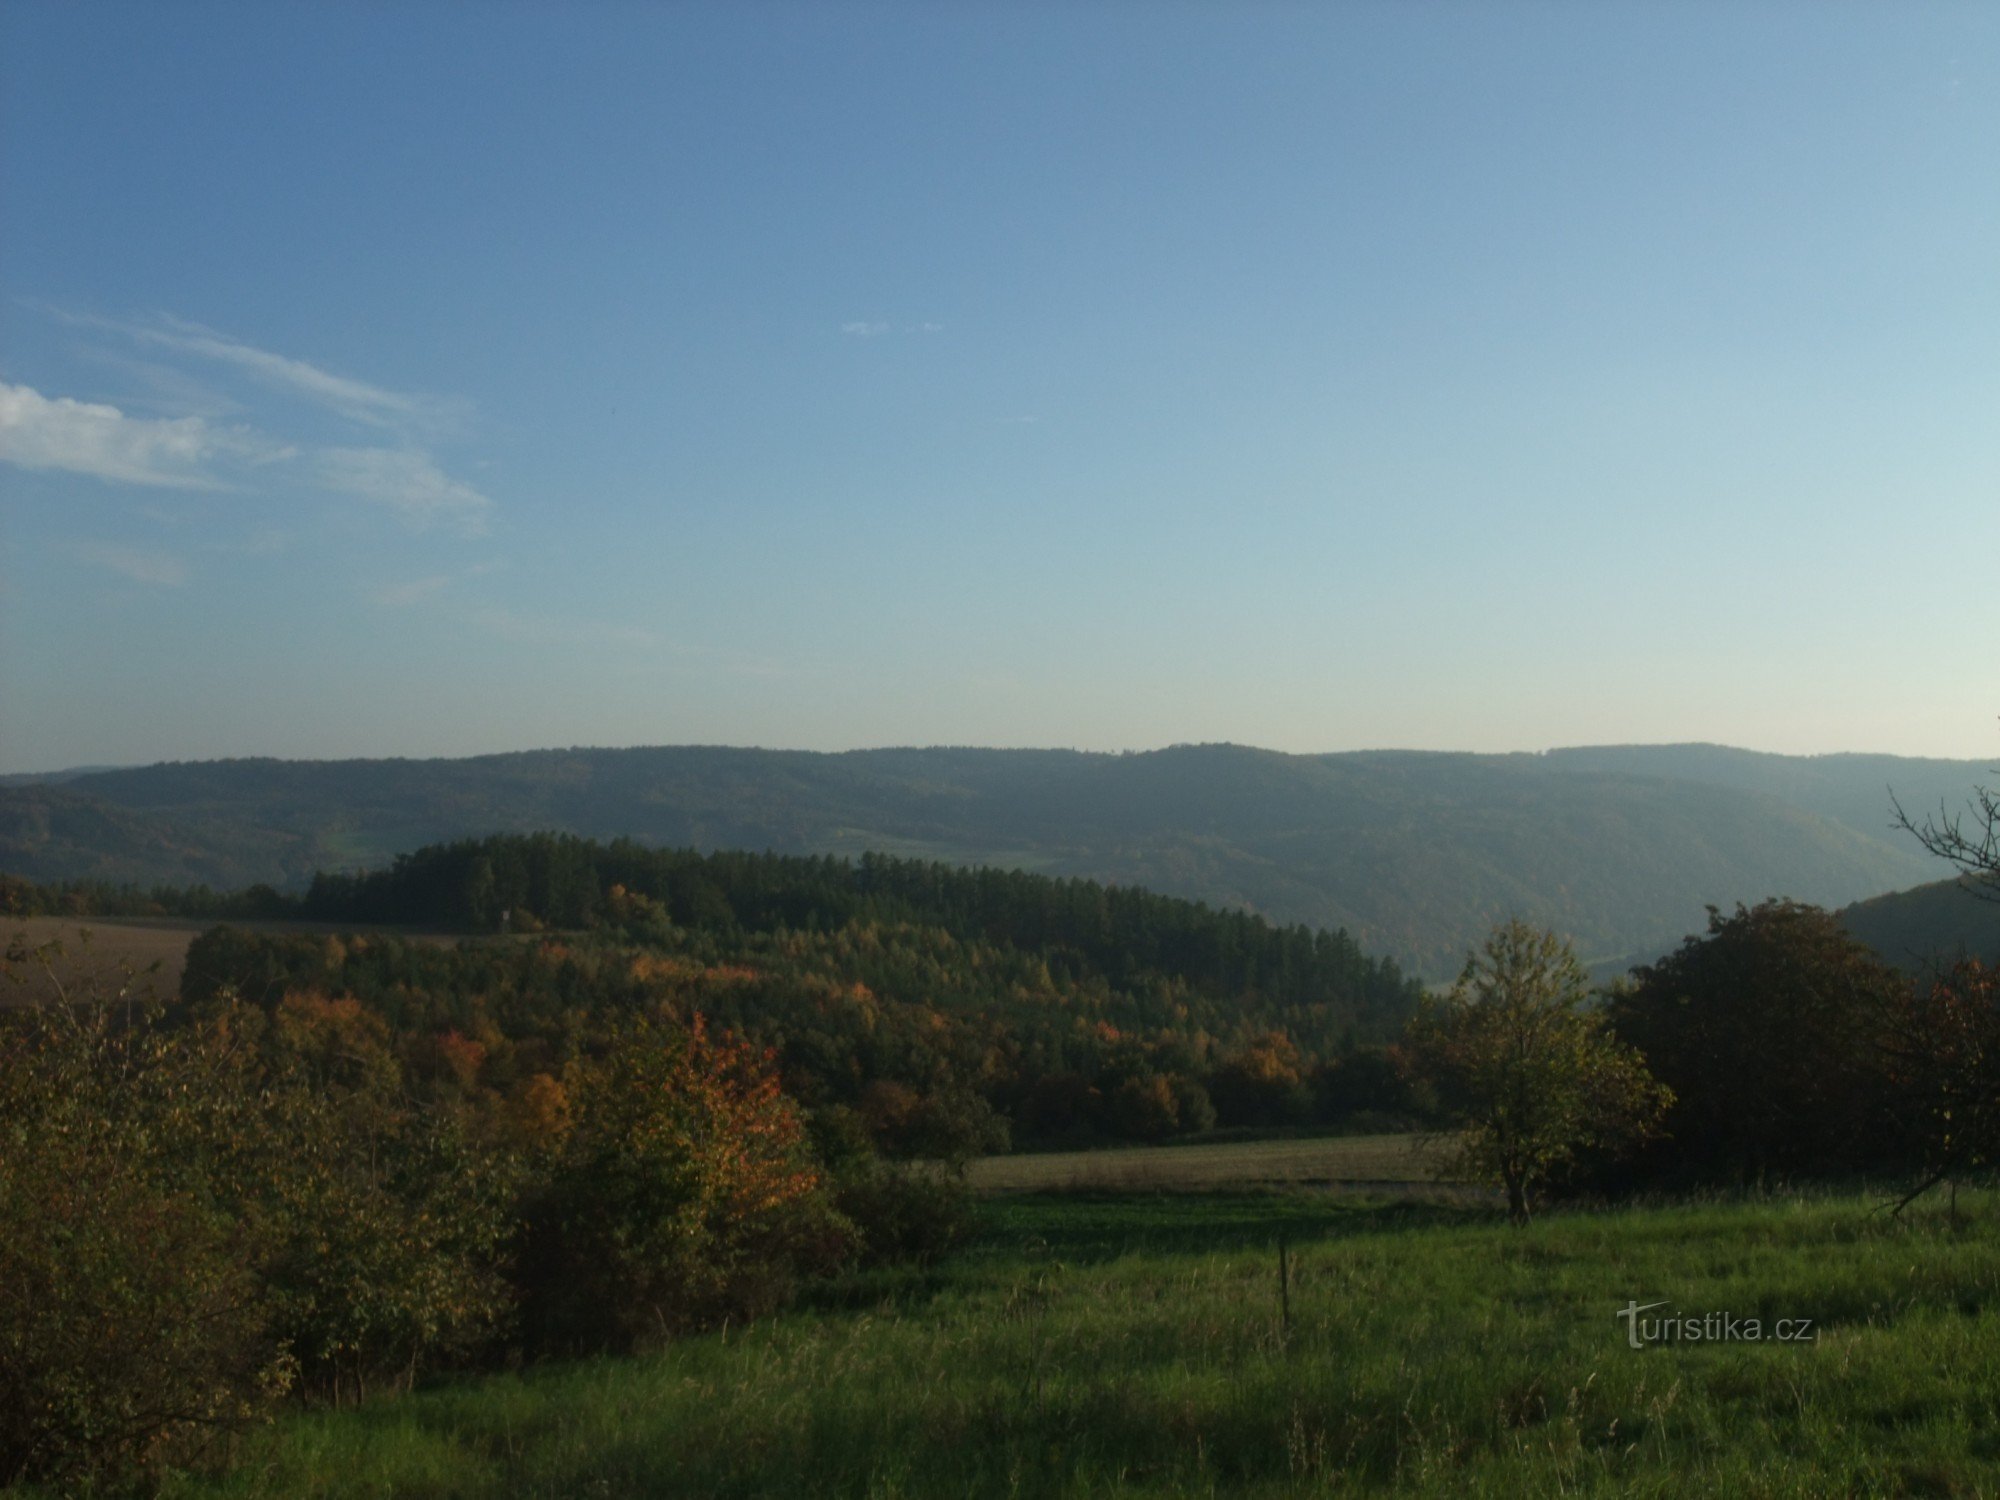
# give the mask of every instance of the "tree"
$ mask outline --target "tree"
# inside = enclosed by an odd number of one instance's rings
[[[1959,1179],[2000,1162],[2000,972],[1967,958],[1926,984],[1913,985],[1889,1028],[1887,1047],[1900,1118],[1913,1139],[1918,1169],[1910,1190],[1897,1205],[1898,1212],[1938,1183],[1949,1185],[1954,1215]]]
[[[67,984],[60,946],[16,939],[0,961],[0,1256],[0,1491],[21,1480],[63,1487],[132,1482],[160,1465],[188,1463],[269,1408],[291,1383],[294,1362],[267,1330],[271,1306],[255,1272],[256,1237],[187,1166],[214,1117],[258,1101],[229,1095],[224,1049],[210,1033],[152,1027],[150,997],[88,977]],[[56,997],[41,1005],[10,1006],[12,986],[31,982]]]
[[[1961,886],[1984,899],[2000,902],[2000,789],[1977,786],[1968,809],[1955,813],[1941,805],[1937,813],[1918,823],[1891,794],[1898,827],[1914,836],[1929,853],[1953,863],[1961,872]]]
[[[1633,986],[1609,1005],[1618,1036],[1639,1049],[1651,1070],[1676,1096],[1665,1125],[1672,1144],[1652,1164],[1672,1175],[1754,1182],[1781,1175],[1839,1172],[1885,1163],[1895,1144],[1882,1041],[1904,991],[1904,981],[1822,908],[1774,899],[1726,917],[1710,907],[1708,932],[1635,974]]]
[[[1497,926],[1446,997],[1424,1003],[1406,1033],[1405,1057],[1415,1076],[1434,1087],[1442,1108],[1456,1129],[1446,1152],[1450,1164],[1469,1175],[1504,1186],[1512,1221],[1527,1223],[1533,1201],[1553,1171],[1585,1150],[1618,1146],[1653,1132],[1672,1095],[1652,1079],[1637,1051],[1610,1036],[1601,1011],[1588,1006],[1588,978],[1567,941],[1518,920]]]
[[[854,1230],[833,1211],[798,1112],[769,1071],[769,1059],[734,1041],[712,1039],[700,1018],[684,1030],[641,1017],[623,1026],[604,1055],[575,1064],[566,1085],[568,1124],[551,1152],[549,1181],[527,1206],[521,1273],[529,1340],[545,1347],[641,1348],[728,1318],[755,1317],[779,1307],[797,1277],[833,1268],[851,1252]]]

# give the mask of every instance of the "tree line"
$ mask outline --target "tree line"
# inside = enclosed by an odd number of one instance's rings
[[[1727,915],[1711,907],[1708,930],[1595,997],[1568,946],[1557,935],[1512,922],[1497,929],[1447,996],[1424,1003],[1398,1048],[1398,1060],[1445,1128],[1450,1157],[1461,1170],[1504,1186],[1514,1220],[1525,1223],[1535,1197],[1747,1186],[1860,1176],[1899,1183],[1898,1207],[1942,1183],[1951,1187],[2000,1163],[2000,973],[1969,957],[1912,977],[1886,965],[1821,908],[1775,899]]]

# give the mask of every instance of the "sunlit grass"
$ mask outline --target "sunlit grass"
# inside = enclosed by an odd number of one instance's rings
[[[971,1163],[967,1177],[975,1189],[987,1192],[1096,1190],[1118,1192],[1189,1190],[1215,1191],[1294,1184],[1427,1182],[1434,1174],[1434,1164],[1411,1134],[1221,1142],[994,1156]]]
[[[173,1485],[174,1495],[721,1495],[1296,1494],[1378,1490],[1441,1494],[2000,1494],[2000,1195],[1961,1195],[1972,1225],[1957,1229],[1926,1204],[1896,1223],[1862,1197],[1806,1198],[1555,1216],[1515,1232],[1483,1211],[1286,1196],[1002,1200],[981,1246],[940,1272],[879,1282],[868,1305],[820,1309],[697,1339],[645,1360],[586,1364],[468,1381],[346,1413],[296,1416],[249,1445],[229,1480]],[[1628,1347],[1617,1308],[1668,1298],[1678,1312],[1815,1319],[1815,1342]],[[1289,1328],[1280,1309],[1276,1244],[1284,1237],[1292,1273]]]

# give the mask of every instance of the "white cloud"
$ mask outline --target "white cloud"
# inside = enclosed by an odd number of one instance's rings
[[[413,527],[445,526],[471,536],[485,532],[493,503],[482,491],[445,473],[423,440],[423,426],[443,420],[462,404],[399,393],[264,350],[186,320],[166,316],[123,322],[47,309],[50,314],[78,327],[117,334],[153,350],[214,361],[325,409],[395,434],[379,446],[326,446],[285,444],[247,425],[218,423],[214,396],[208,411],[192,407],[204,391],[171,364],[113,354],[109,358],[174,414],[138,418],[114,405],[47,396],[27,386],[0,385],[0,460],[25,468],[63,470],[122,483],[190,490],[248,490],[298,497],[300,489],[312,488],[385,508]],[[282,464],[279,472],[255,473],[261,466]]]
[[[172,419],[133,418],[111,405],[45,397],[30,387],[0,383],[0,460],[32,470],[62,470],[125,483],[192,489],[225,488],[212,469],[217,460],[258,463],[290,457],[293,451],[241,428],[220,428],[197,416]]]
[[[866,338],[878,337],[887,334],[890,330],[890,325],[884,322],[850,321],[841,325],[841,333],[851,336]]]
[[[412,526],[450,525],[467,534],[483,533],[492,502],[482,493],[442,472],[428,455],[417,451],[380,448],[331,448],[318,451],[314,459],[315,478],[324,488],[390,507]]]
[[[179,559],[168,554],[145,552],[122,547],[85,543],[75,546],[76,555],[86,561],[140,582],[175,587],[185,585],[188,576],[185,564]]]

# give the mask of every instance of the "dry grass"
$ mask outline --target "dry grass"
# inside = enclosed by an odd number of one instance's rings
[[[57,942],[63,951],[47,969],[35,962],[10,966],[11,973],[26,983],[8,986],[0,995],[0,1004],[45,1003],[60,994],[113,996],[131,984],[133,995],[144,995],[149,988],[163,998],[176,994],[189,943],[207,924],[188,920],[114,921],[62,917],[9,918],[0,930],[11,945],[17,938],[31,949]]]
[[[34,962],[8,966],[24,983],[0,986],[0,1005],[48,1003],[60,994],[114,996],[130,985],[130,994],[142,998],[150,992],[165,1000],[177,995],[188,949],[194,938],[217,924],[214,920],[191,918],[123,918],[20,917],[0,920],[0,940],[12,946],[17,939],[31,949],[54,941],[62,946],[61,956],[47,969]],[[395,931],[411,940],[448,946],[461,940],[455,935],[404,932],[399,929],[292,921],[231,921],[232,926],[263,932]]]
[[[1277,1185],[1351,1185],[1402,1189],[1432,1183],[1434,1174],[1416,1149],[1417,1138],[1408,1134],[1125,1148],[989,1157],[970,1164],[967,1178],[977,1191],[992,1193],[1067,1190],[1122,1191],[1199,1191]]]

